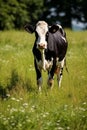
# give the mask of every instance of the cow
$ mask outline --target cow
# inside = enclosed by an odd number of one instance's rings
[[[51,26],[48,25],[47,22],[43,21],[38,21],[35,26],[30,25],[32,24],[27,24],[24,26],[25,30],[29,32],[30,33],[35,33],[35,40],[32,51],[34,56],[34,64],[36,72],[37,85],[39,90],[40,91],[41,91],[42,85],[42,70],[46,71],[47,69],[48,74],[48,78],[47,83],[49,88],[52,88],[54,79],[54,74],[58,75],[57,76],[57,80],[59,88],[61,86],[61,82],[63,73],[63,69],[65,62],[65,58],[68,46],[68,43],[66,38],[66,34],[64,30],[61,25],[57,24],[54,24]]]

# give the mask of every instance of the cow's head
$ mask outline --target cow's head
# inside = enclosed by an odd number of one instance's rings
[[[63,36],[62,27],[59,25],[53,25],[49,27],[47,23],[44,21],[38,21],[36,25],[37,26],[33,26],[29,24],[26,24],[25,26],[26,32],[27,30],[30,34],[31,33],[35,32],[36,40],[37,49],[42,50],[46,49],[47,47],[47,41],[49,33],[50,31],[50,33],[54,33],[59,30],[60,32],[60,34],[61,32]]]
[[[25,25],[25,29],[29,32],[31,33],[35,32],[36,40],[37,48],[40,50],[46,49],[47,47],[47,40],[46,40],[48,33],[48,24],[44,21],[40,21],[38,22],[37,23],[35,27],[34,27],[30,25],[29,24]]]

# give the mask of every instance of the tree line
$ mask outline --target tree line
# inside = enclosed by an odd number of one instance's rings
[[[44,20],[48,22],[50,24],[54,24],[52,23],[59,22],[63,27],[67,27],[71,28],[71,25],[72,19],[76,19],[78,21],[82,21],[80,22],[86,23],[87,21],[87,0],[0,0],[0,30],[11,29],[15,28],[16,29],[22,29],[26,22],[35,24],[38,20]]]

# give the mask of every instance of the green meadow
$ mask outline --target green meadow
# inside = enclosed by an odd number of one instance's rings
[[[87,31],[75,32],[74,32],[70,30],[66,30],[68,45],[67,56],[66,54],[67,65],[69,73],[68,74],[66,70],[64,67],[63,78],[61,88],[58,88],[56,79],[56,75],[55,74],[54,81],[54,86],[52,90],[48,89],[47,88],[47,73],[45,72],[42,73],[43,77],[43,84],[42,91],[40,94],[38,91],[36,83],[36,76],[33,62],[33,58],[32,49],[35,37],[34,38],[34,34],[32,35],[24,31],[17,31],[14,30],[10,31],[1,31],[0,34],[0,130],[87,130]]]

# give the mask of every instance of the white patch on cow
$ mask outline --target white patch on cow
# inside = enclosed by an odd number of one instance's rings
[[[39,62],[36,58],[36,62],[39,70],[41,71],[42,67],[42,61],[40,59]]]
[[[66,42],[66,41],[65,37],[61,36],[62,39]]]
[[[62,61],[60,61],[61,65],[61,69],[62,68],[64,67],[65,59],[64,57]]]
[[[58,24],[57,25],[58,27],[62,29],[62,26]]]
[[[47,60],[49,61],[45,61],[45,64],[46,70],[50,71],[53,65],[53,58],[51,58],[51,61]]]
[[[58,24],[56,25],[60,28],[58,29],[62,29],[63,30],[62,26]],[[66,38],[62,36],[61,37],[66,43]]]
[[[60,88],[61,84],[62,78],[62,73],[65,61],[65,57],[63,60],[58,62],[58,60],[56,65],[60,68],[59,74],[58,72],[57,76],[58,85]]]
[[[43,21],[39,21],[36,25],[36,31],[38,34],[38,38],[36,43],[37,45],[37,48],[40,48],[38,46],[40,45],[44,45],[44,49],[48,48],[47,47],[46,34],[48,31],[48,24],[47,23]]]
[[[60,64],[58,56],[56,59],[56,66],[60,67]]]
[[[41,54],[42,55],[42,59],[38,61],[36,58],[36,62],[39,70],[41,71],[43,68],[44,71],[49,70],[47,71],[51,70],[53,63],[53,58],[51,58],[51,61],[47,61],[45,58],[44,51],[44,49]]]

